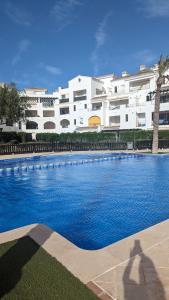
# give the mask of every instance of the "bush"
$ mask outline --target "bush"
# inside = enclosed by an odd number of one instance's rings
[[[13,140],[18,140],[18,137],[16,132],[0,132],[0,142],[3,143],[8,143]]]
[[[125,130],[127,131],[111,132],[102,132],[96,133],[98,132],[75,133],[77,132],[71,133],[63,133],[59,134],[55,133],[37,133],[36,138],[38,142],[54,142],[69,143],[73,142],[78,143],[99,143],[103,142],[108,143],[119,141],[120,142],[139,141],[148,140],[152,141],[153,135],[153,131],[149,130]],[[14,142],[23,143],[32,142],[32,134],[30,133],[22,132],[18,133],[14,132],[0,132],[0,143],[10,143]],[[169,140],[169,130],[159,130],[159,140]]]
[[[31,133],[19,132],[21,133],[13,132],[0,132],[0,143],[15,143],[13,142],[17,143],[28,142],[32,141],[32,135]]]
[[[102,133],[104,132],[97,133],[93,133],[90,132],[86,133],[63,133],[59,134],[51,133],[40,133],[36,135],[36,137],[37,141],[46,142],[57,142],[57,141],[62,143],[69,142],[79,142],[77,143],[86,142],[113,142],[116,140],[116,136],[115,133]]]
[[[152,140],[152,131],[148,130],[126,130],[128,131],[123,131],[119,133],[119,137],[120,141],[129,142],[129,141],[138,140]]]
[[[26,142],[32,142],[32,135],[33,134],[24,132],[21,132],[17,133],[17,134],[19,142],[25,143]]]

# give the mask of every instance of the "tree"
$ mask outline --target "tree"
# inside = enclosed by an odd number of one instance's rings
[[[165,57],[161,55],[160,59],[158,63],[158,76],[156,82],[156,83],[155,104],[153,118],[153,136],[152,153],[154,154],[158,153],[158,140],[159,122],[160,104],[161,88],[164,83],[165,85],[166,80],[169,80],[169,75],[165,75],[165,72],[168,70],[169,66],[169,57],[167,56]]]
[[[15,87],[8,87],[6,84],[4,87],[0,87],[0,124],[2,125],[6,125],[7,122],[12,123],[16,123],[20,120],[24,119],[25,117],[25,110],[27,107],[27,105],[25,101],[19,95]]]

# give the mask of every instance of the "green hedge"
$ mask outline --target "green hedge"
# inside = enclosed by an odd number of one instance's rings
[[[119,133],[119,140],[122,141],[126,142],[136,140],[151,140],[152,138],[152,131],[138,130],[126,130],[128,131],[123,131]]]
[[[112,142],[116,141],[116,137],[115,133],[93,133],[87,132],[89,133],[64,133],[60,134],[50,133],[40,133],[36,135],[36,137],[37,141],[41,141],[50,142],[54,141],[63,142]]]
[[[64,143],[65,142],[101,142],[113,142],[117,141],[122,142],[145,140],[152,140],[152,138],[153,132],[149,130],[150,131],[140,130],[128,130],[126,131],[119,131],[118,133],[112,132],[111,133],[103,132],[98,133],[94,132],[94,133],[89,132],[85,133],[64,133],[60,134],[54,133],[38,133],[36,136],[37,141],[40,142],[56,142],[56,141]],[[22,132],[18,133],[14,132],[0,132],[0,143],[11,143],[16,142],[17,143],[31,142],[32,140],[32,135],[29,133]],[[169,140],[169,130],[163,130],[159,131],[159,139],[164,139]]]
[[[152,140],[153,136],[153,131],[151,130],[127,130],[129,131],[124,131],[119,133],[119,137],[120,141],[124,141],[126,142],[136,140],[136,141],[141,140]],[[169,139],[169,130],[160,130],[159,133],[159,139]]]
[[[17,143],[28,142],[32,141],[32,134],[23,132],[18,133],[16,132],[0,132],[0,141],[1,145],[3,143]]]
[[[152,140],[153,134],[153,132],[149,130],[150,131],[142,130],[129,130],[125,131],[120,131],[117,133],[113,132],[109,133],[104,132],[96,133],[97,132],[91,133],[92,132],[84,133],[64,133],[60,134],[52,133],[38,133],[36,136],[37,141],[42,142],[57,142],[55,141],[62,142],[113,142],[117,141],[122,142],[126,142],[136,140],[134,141],[143,140]],[[169,130],[162,130],[160,131],[159,132],[159,139],[169,139]]]

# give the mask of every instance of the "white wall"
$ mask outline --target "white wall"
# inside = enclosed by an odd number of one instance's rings
[[[80,127],[83,132],[91,129],[86,127],[88,127],[88,119],[92,116],[97,116],[101,118],[101,125],[105,128],[110,126],[110,118],[120,116],[120,120],[119,129],[129,129],[138,128],[138,119],[142,125],[143,123],[143,114],[145,114],[145,126],[140,128],[147,129],[152,129],[152,113],[154,109],[154,101],[150,102],[146,102],[148,93],[155,90],[157,73],[154,68],[143,72],[139,72],[134,75],[117,78],[112,75],[95,78],[79,75],[68,82],[68,87],[64,88],[58,88],[53,94],[49,94],[45,91],[35,91],[35,92],[28,90],[21,94],[29,97],[38,97],[38,101],[37,105],[33,105],[30,109],[38,111],[38,117],[28,119],[38,123],[38,130],[26,130],[26,125],[22,123],[22,131],[37,133],[40,132],[55,132],[59,133],[66,132],[73,132]],[[86,100],[74,101],[74,91],[79,91],[81,90],[86,90]],[[54,99],[54,107],[45,107],[40,103],[41,98],[49,98]],[[145,80],[149,80],[150,84],[149,85],[144,85],[138,90],[132,89],[131,91],[130,85]],[[44,122],[51,121],[56,124],[56,128],[50,130],[44,129]],[[43,117],[43,110],[55,110],[55,117]],[[129,102],[127,105],[121,102],[120,106],[110,110],[110,103],[116,103],[124,100]],[[70,124],[67,129],[62,127],[60,122],[64,119],[68,120]],[[69,114],[60,115],[60,109],[65,107],[69,107]],[[102,103],[102,107],[98,110],[93,110],[91,105],[95,103]],[[161,111],[169,110],[169,103],[161,103]],[[19,131],[17,124],[12,128],[6,127],[2,130],[8,131],[13,130]],[[63,94],[69,99],[69,102],[63,103],[59,101],[62,97]],[[96,89],[103,90],[104,93],[100,95],[96,95]],[[128,115],[128,122],[126,119],[126,115]],[[117,87],[117,92],[115,92],[115,87]],[[74,120],[76,120],[76,125],[74,124]],[[76,106],[76,110],[74,110],[74,106]]]

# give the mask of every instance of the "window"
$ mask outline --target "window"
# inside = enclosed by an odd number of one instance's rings
[[[55,116],[55,112],[52,110],[44,110],[43,113],[43,117],[54,117]]]
[[[126,114],[125,117],[125,121],[128,122],[128,114]]]
[[[102,104],[103,103],[100,102],[92,104],[92,110],[100,110],[102,106]]]
[[[69,95],[67,94],[62,94],[61,96],[61,100],[60,98],[59,103],[64,103],[69,102]]]
[[[87,104],[84,104],[84,108],[87,109]]]
[[[165,93],[167,94],[162,94],[160,97],[160,103],[165,103],[169,102],[169,93]]]
[[[35,130],[38,129],[38,124],[35,122],[31,121],[27,121],[26,125],[26,129],[30,130],[31,129]]]
[[[114,87],[114,92],[117,93],[117,86]]]
[[[25,116],[28,117],[38,117],[37,110],[26,110],[25,112]]]
[[[21,98],[26,101],[25,102],[29,105],[37,105],[38,101],[38,98],[34,98],[28,97],[29,98],[26,97]]]
[[[74,125],[76,125],[76,119],[74,119]]]
[[[83,118],[81,116],[80,120],[80,124],[83,125]]]
[[[76,111],[76,105],[74,105],[74,111]]]
[[[87,90],[85,89],[83,90],[78,90],[73,92],[74,100],[75,101],[80,101],[88,99],[87,98],[86,93],[87,95]]]
[[[55,127],[55,123],[51,122],[48,122],[44,123],[44,129],[55,129],[56,125]]]
[[[103,93],[102,90],[96,88],[96,95],[101,95]]]
[[[146,124],[146,120],[145,113],[137,113],[136,116],[136,126],[139,127],[144,127]]]
[[[159,125],[169,125],[169,111],[162,111],[164,112],[160,112],[159,117]],[[152,114],[152,121],[153,119],[153,115],[155,114]]]
[[[45,98],[41,98],[40,101],[41,104],[42,102],[42,106],[45,107],[53,107],[54,105],[54,103],[55,99]]]
[[[22,124],[20,120],[18,126],[19,124],[19,130],[23,129],[22,128]]]
[[[61,120],[60,124],[62,128],[68,128],[70,124],[69,120],[65,119]]]
[[[63,107],[65,108],[60,108],[60,115],[69,114],[69,107]]]
[[[139,80],[131,82],[130,83],[130,91],[136,91],[140,90],[149,89],[150,87],[150,80],[144,79],[143,80]]]

